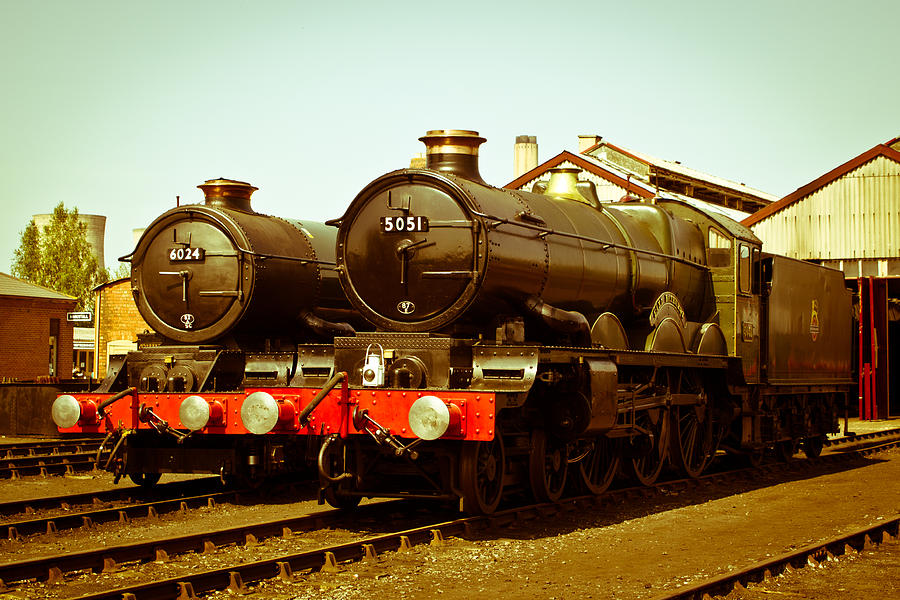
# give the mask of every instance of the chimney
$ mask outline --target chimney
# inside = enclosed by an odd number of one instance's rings
[[[449,173],[487,185],[481,177],[478,168],[478,147],[487,140],[478,135],[478,132],[469,130],[429,130],[424,137],[419,138],[426,146],[426,168],[443,172]]]
[[[517,178],[523,174],[528,172],[537,167],[538,163],[538,148],[536,136],[520,135],[516,137],[514,149],[514,178]]]
[[[250,204],[250,197],[258,188],[244,182],[220,178],[207,181],[197,187],[203,191],[205,196],[205,204],[214,208],[237,210],[250,213],[254,212]]]
[[[599,135],[578,135],[578,153],[580,154],[592,147],[600,143],[603,137]]]

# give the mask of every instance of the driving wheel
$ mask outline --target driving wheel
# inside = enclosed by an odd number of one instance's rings
[[[535,499],[540,502],[557,502],[564,491],[568,468],[566,446],[548,441],[545,431],[541,429],[533,430],[531,452],[529,458],[529,478]]]

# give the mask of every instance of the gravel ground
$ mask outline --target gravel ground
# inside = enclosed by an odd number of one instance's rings
[[[443,547],[417,546],[410,551],[383,553],[376,561],[342,565],[339,573],[299,573],[295,584],[268,582],[252,587],[260,597],[286,599],[440,598],[469,600],[472,595],[515,598],[651,598],[669,590],[870,525],[900,513],[900,450],[891,450],[870,458],[806,473],[762,474],[755,481],[712,486],[585,511],[565,511],[541,521],[518,522],[482,533],[476,539],[449,539]],[[51,536],[35,536],[22,542],[0,541],[0,562],[49,553],[80,550],[138,539],[150,539],[210,527],[226,527],[320,510],[308,493],[305,498],[290,498],[266,505],[227,505],[154,520],[136,520],[125,526],[113,524]],[[813,598],[900,597],[900,551],[890,545],[886,551],[863,552],[859,557],[777,578],[768,584],[732,594],[731,598]],[[124,573],[100,576],[107,586],[131,577],[150,578],[170,569],[200,570],[231,559],[248,560],[324,545],[327,540],[350,534],[334,531],[300,535],[249,550],[235,547],[220,549],[212,555],[185,556],[169,566],[127,567]],[[7,500],[101,489],[113,485],[106,474],[0,481],[0,497]],[[66,598],[95,586],[94,576],[82,574],[65,586],[30,585],[2,594],[0,598]]]

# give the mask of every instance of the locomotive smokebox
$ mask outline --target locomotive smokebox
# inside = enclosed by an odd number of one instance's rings
[[[204,192],[205,204],[215,208],[237,210],[245,212],[254,212],[250,203],[250,197],[258,188],[244,182],[220,178],[207,181],[197,187]]]
[[[477,131],[463,130],[429,130],[424,137],[419,138],[426,146],[426,168],[438,171],[454,174],[486,185],[480,175],[478,167],[478,147],[487,140],[479,136]]]
[[[256,213],[250,206],[250,196],[258,189],[248,183],[227,179],[213,179],[196,186],[205,193],[205,203],[179,206],[162,214],[145,231],[132,254],[132,288],[138,309],[145,321],[159,334],[178,343],[201,344],[221,339],[228,335],[255,343],[267,338],[288,338],[309,334],[310,329],[326,336],[332,335],[331,318],[335,312],[343,313],[347,306],[334,270],[335,232],[321,223],[295,221]]]

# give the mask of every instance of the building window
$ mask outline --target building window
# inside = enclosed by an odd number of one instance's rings
[[[91,350],[83,350],[77,349],[73,351],[73,365],[72,374],[73,378],[93,378],[93,374],[94,352]]]
[[[59,319],[50,319],[49,338],[49,367],[48,372],[49,376],[54,377],[58,375],[57,368],[60,321]]]

